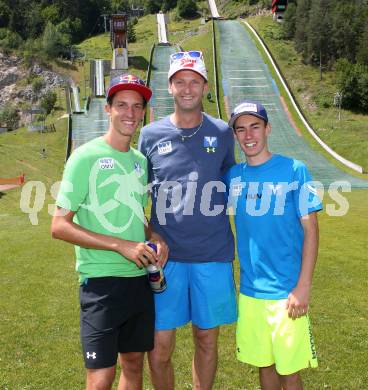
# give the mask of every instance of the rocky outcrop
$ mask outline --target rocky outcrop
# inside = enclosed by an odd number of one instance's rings
[[[20,59],[14,56],[7,56],[0,52],[0,92],[1,90],[0,97],[0,106],[9,101],[14,97],[13,95],[15,91],[15,84],[20,76],[21,76],[18,70],[18,68],[21,63]]]
[[[37,100],[48,91],[64,85],[68,82],[67,78],[49,70],[45,69],[38,64],[34,64],[31,69],[26,69],[22,64],[22,60],[20,57],[12,56],[8,56],[0,52],[0,108],[8,103],[18,106],[24,106],[23,103],[36,104]],[[33,75],[43,79],[43,86],[35,95],[31,84],[20,83],[21,81]]]

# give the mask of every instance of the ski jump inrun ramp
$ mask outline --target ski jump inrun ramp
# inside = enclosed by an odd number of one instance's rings
[[[159,44],[168,44],[167,33],[166,29],[166,25],[165,14],[164,14],[160,12],[160,13],[157,14],[157,20],[158,32],[158,36]]]
[[[219,15],[215,1],[216,0],[210,0],[208,1],[209,3],[210,10],[212,17],[212,18],[216,19],[220,18],[220,15]]]

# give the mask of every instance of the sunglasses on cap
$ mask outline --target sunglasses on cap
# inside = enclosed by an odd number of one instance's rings
[[[199,58],[203,59],[203,56],[201,51],[197,51],[194,50],[190,51],[183,51],[174,53],[170,55],[170,64],[175,61],[184,58],[192,58],[196,59]]]

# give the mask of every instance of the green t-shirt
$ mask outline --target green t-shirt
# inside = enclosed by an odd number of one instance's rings
[[[145,157],[138,151],[132,148],[127,152],[121,152],[111,147],[101,136],[83,145],[74,151],[67,162],[56,203],[58,206],[75,212],[74,222],[91,231],[132,241],[141,242],[145,241],[143,208],[147,202],[147,162]],[[75,246],[76,254],[76,269],[79,273],[81,283],[87,278],[109,276],[129,277],[144,275],[147,270],[138,268],[135,264],[114,251],[98,250]]]

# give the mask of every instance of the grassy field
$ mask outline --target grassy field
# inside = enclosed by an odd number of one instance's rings
[[[69,244],[51,240],[49,231],[51,218],[48,207],[54,202],[50,192],[52,185],[60,179],[64,162],[66,139],[66,119],[56,122],[57,132],[47,134],[29,133],[24,129],[0,135],[0,177],[11,177],[25,172],[29,181],[40,182],[27,184],[34,189],[28,198],[26,188],[9,191],[0,200],[0,241],[2,243],[0,277],[0,390],[71,390],[82,389],[84,385],[84,372],[79,343],[78,287],[73,247]],[[321,242],[312,299],[311,313],[320,365],[318,369],[306,371],[303,375],[306,389],[365,389],[368,382],[366,366],[366,352],[368,348],[367,325],[367,283],[368,265],[366,260],[368,228],[368,202],[367,191],[355,191],[343,194],[348,200],[350,207],[348,213],[341,217],[331,217],[324,210],[320,215]],[[219,342],[220,354],[219,368],[214,390],[242,390],[258,388],[257,370],[235,361],[235,325],[223,327]],[[178,331],[177,346],[174,358],[176,373],[177,390],[191,389],[190,364],[192,350],[189,325]],[[205,53],[207,66],[210,70],[211,46],[207,24],[201,36],[191,37],[182,31],[176,35],[184,48],[201,48]],[[137,44],[136,50],[131,44],[132,56],[147,58],[151,44],[149,32],[149,19],[137,27],[137,31],[145,35],[147,45]],[[199,19],[187,23],[194,29],[199,28]],[[326,194],[324,201],[325,205],[335,202]],[[39,152],[46,145],[46,158],[42,158]],[[144,388],[151,389],[147,375]],[[106,45],[106,37],[102,37],[101,45]],[[236,260],[236,280],[238,280],[238,264]],[[29,217],[32,210],[34,226]]]
[[[0,313],[1,342],[0,357],[0,389],[83,389],[84,376],[79,346],[78,309],[78,286],[74,266],[74,253],[71,245],[51,240],[49,232],[51,218],[47,207],[54,202],[50,194],[51,185],[60,178],[63,165],[65,133],[60,128],[56,133],[48,134],[48,156],[43,160],[38,153],[39,134],[32,134],[22,131],[0,135],[0,146],[2,153],[1,176],[5,173],[14,175],[26,170],[29,179],[45,183],[45,198],[42,202],[42,190],[34,191],[31,200],[23,196],[22,210],[37,210],[38,224],[32,225],[28,214],[20,210],[21,190],[12,190],[0,199],[0,239],[2,244],[0,278]],[[367,191],[355,191],[346,195],[350,205],[349,213],[342,217],[330,217],[324,212],[320,214],[321,246],[319,259],[316,271],[311,312],[321,368],[305,372],[304,377],[307,389],[363,389],[368,380],[365,368],[365,354],[368,346],[366,330],[368,298],[366,294],[368,265],[366,261],[368,226],[367,222],[368,204]],[[220,360],[215,389],[224,390],[257,389],[257,371],[235,361],[234,326],[228,326],[223,329],[220,339]],[[178,389],[190,389],[190,360],[191,356],[190,327],[179,329],[175,359]],[[325,204],[334,202],[327,195]],[[151,388],[147,377],[145,389]],[[238,265],[236,261],[236,277],[238,281]]]

